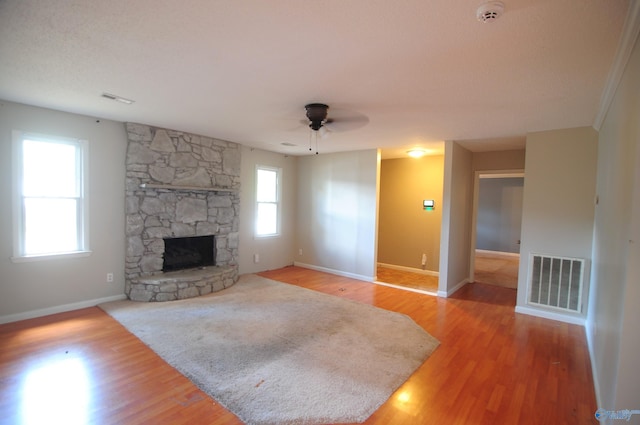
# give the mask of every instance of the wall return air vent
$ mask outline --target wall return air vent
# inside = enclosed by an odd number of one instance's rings
[[[529,262],[529,285],[528,304],[549,307],[570,312],[580,313],[582,308],[582,294],[585,265],[585,259],[548,256],[537,254],[531,254]]]

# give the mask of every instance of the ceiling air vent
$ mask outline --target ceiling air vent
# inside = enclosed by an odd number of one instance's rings
[[[504,11],[504,4],[499,1],[491,1],[481,5],[477,11],[477,19],[482,22],[487,23],[493,22],[501,16]]]
[[[104,98],[120,102],[126,104],[130,105],[130,104],[134,103],[134,100],[128,99],[123,97],[108,93],[104,92],[102,95]]]

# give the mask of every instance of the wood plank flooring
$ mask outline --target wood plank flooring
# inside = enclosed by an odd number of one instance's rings
[[[381,266],[377,266],[377,281],[413,289],[430,292],[436,294],[438,290],[438,277],[434,276],[399,270]]]
[[[364,423],[372,424],[597,424],[594,415],[596,406],[584,331],[582,327],[513,313],[516,291],[483,284],[468,284],[448,300],[295,267],[259,273],[266,277],[407,314],[441,342],[440,348]],[[192,384],[99,308],[90,308],[0,326],[0,424],[42,423],[146,424],[240,424],[239,420]]]
[[[478,282],[516,289],[518,284],[518,277],[520,257],[504,253],[488,251],[476,250],[475,254],[474,273],[474,280]]]

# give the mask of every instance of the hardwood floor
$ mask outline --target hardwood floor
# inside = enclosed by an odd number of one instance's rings
[[[365,423],[376,424],[597,424],[594,415],[596,406],[583,327],[513,313],[516,291],[483,284],[468,284],[447,300],[296,267],[259,273],[266,277],[407,314],[442,343],[433,354]],[[37,423],[152,424],[239,424],[238,419],[188,381],[99,308],[81,310],[8,324],[0,325],[0,423],[15,424]]]
[[[511,255],[504,253],[489,251],[475,250],[474,276],[474,280],[478,282],[516,289],[518,285],[518,272],[520,259],[519,255]]]
[[[412,289],[429,292],[433,294],[437,294],[438,288],[438,277],[436,276],[422,274],[399,270],[386,267],[378,266],[377,269],[377,281]]]

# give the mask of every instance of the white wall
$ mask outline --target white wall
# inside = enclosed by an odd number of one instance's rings
[[[591,127],[576,128],[532,133],[527,136],[521,244],[521,257],[518,284],[518,307],[524,307],[526,303],[529,254],[535,253],[566,257],[584,258],[590,261],[593,230],[594,214],[595,179],[598,136],[597,132]],[[585,276],[587,284],[589,276]]]
[[[297,158],[284,155],[246,147],[242,147],[241,154],[241,186],[240,209],[239,252],[239,274],[251,273],[284,267],[293,263],[295,243],[297,196]],[[281,225],[281,233],[278,237],[255,238],[255,201],[256,165],[261,165],[282,168],[281,206],[282,210]],[[259,255],[259,263],[254,263],[254,253]]]
[[[629,241],[625,264],[626,270],[623,303],[621,310],[622,314],[622,325],[620,329],[620,343],[618,353],[618,366],[615,392],[615,400],[612,405],[617,409],[628,409],[628,406],[640,406],[640,374],[638,370],[638,359],[640,355],[640,334],[637,327],[640,322],[640,310],[637,305],[640,298],[640,150],[640,131],[636,131],[635,176],[632,191],[631,221],[629,225],[628,241]],[[640,423],[640,417],[633,418]]]
[[[637,328],[640,321],[640,255],[638,247],[640,241],[640,43],[636,40],[631,56],[599,133],[597,188],[599,203],[596,208],[594,234],[592,280],[589,309],[586,329],[591,352],[597,394],[604,409],[638,409],[640,405],[640,369],[637,362],[640,357],[640,333]],[[634,416],[631,422],[640,423],[638,416]]]
[[[0,105],[0,235],[0,323],[91,305],[107,298],[124,296],[124,194],[126,134],[122,123],[88,117],[2,101]],[[90,248],[92,253],[89,257],[18,263],[11,262],[12,250],[12,210],[11,206],[12,170],[12,129],[64,137],[85,139],[89,141],[89,196]],[[106,283],[106,273],[114,273],[114,283]]]
[[[470,269],[471,231],[472,227],[473,193],[472,153],[453,141],[445,141],[445,154],[442,220],[438,295],[446,297],[468,282]]]
[[[375,274],[378,175],[379,161],[377,149],[363,151],[305,156],[298,158],[298,188],[296,264],[334,272],[365,280],[372,280]],[[298,255],[298,249],[302,249],[302,255]]]

